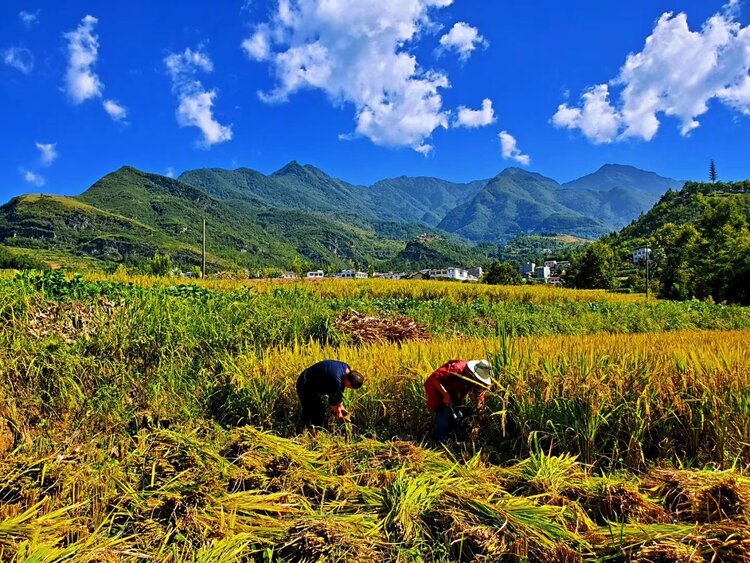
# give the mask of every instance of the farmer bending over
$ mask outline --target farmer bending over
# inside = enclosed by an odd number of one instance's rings
[[[425,382],[425,387],[428,410],[436,414],[434,439],[439,443],[444,443],[450,434],[457,430],[472,410],[462,405],[468,393],[476,394],[477,409],[481,416],[484,406],[484,391],[492,384],[492,368],[487,360],[452,360],[434,371]]]
[[[358,389],[363,385],[364,377],[358,372],[351,369],[349,365],[340,361],[326,360],[315,364],[303,371],[296,382],[296,389],[300,400],[305,427],[314,428],[327,428],[326,408],[322,398],[327,395],[330,411],[334,413],[338,419],[349,422],[348,411],[343,405],[343,395],[345,388]]]

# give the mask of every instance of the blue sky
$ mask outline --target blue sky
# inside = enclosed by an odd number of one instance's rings
[[[609,162],[630,164],[681,179],[705,179],[710,158],[715,158],[722,179],[746,179],[750,142],[750,10],[734,0],[727,4],[706,0],[560,1],[440,0],[243,0],[166,2],[135,0],[125,2],[4,0],[0,14],[0,202],[27,192],[78,194],[103,175],[126,164],[163,175],[201,167],[250,167],[269,174],[293,159],[318,166],[333,175],[358,184],[399,175],[431,175],[461,181],[494,176],[507,166],[522,166],[562,181],[579,177]]]

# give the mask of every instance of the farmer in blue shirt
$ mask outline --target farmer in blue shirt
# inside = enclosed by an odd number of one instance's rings
[[[322,397],[327,396],[330,410],[339,419],[349,423],[348,412],[343,405],[343,395],[345,388],[358,389],[363,385],[364,377],[359,372],[352,370],[348,364],[333,360],[326,360],[315,364],[303,371],[297,380],[296,389],[300,400],[305,427],[312,428],[316,427],[323,428],[327,427],[326,408]]]

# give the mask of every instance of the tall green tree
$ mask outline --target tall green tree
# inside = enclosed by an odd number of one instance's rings
[[[172,265],[171,256],[168,254],[161,254],[157,251],[155,251],[153,258],[147,262],[145,269],[148,274],[156,276],[168,276],[172,270]]]
[[[718,178],[715,162],[712,158],[710,162],[710,167],[709,171],[710,181],[715,184],[717,182]]]
[[[496,285],[518,285],[523,281],[519,272],[511,264],[495,261],[490,266],[483,278],[484,283]]]
[[[655,233],[654,238],[656,249],[654,255],[655,268],[654,275],[659,278],[661,285],[660,292],[663,297],[674,299],[689,299],[694,295],[695,287],[695,258],[701,239],[701,235],[695,227],[689,224],[678,226],[672,223],[667,223]]]
[[[566,279],[574,288],[589,289],[613,289],[616,285],[616,266],[615,255],[612,248],[607,244],[601,241],[597,241],[575,254],[571,262],[571,266]]]

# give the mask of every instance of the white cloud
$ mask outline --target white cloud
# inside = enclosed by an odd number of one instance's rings
[[[496,121],[494,110],[490,99],[484,99],[481,110],[472,110],[463,106],[458,107],[458,115],[454,123],[454,127],[459,127],[476,128],[490,125]]]
[[[580,129],[584,135],[596,144],[611,143],[617,136],[622,118],[609,101],[609,87],[604,84],[592,88],[583,94],[581,107],[570,107],[566,104],[560,105],[557,112],[553,117],[553,124],[559,128]]]
[[[522,153],[522,151],[518,148],[516,139],[506,131],[503,131],[498,135],[501,143],[501,149],[503,158],[513,160],[524,166],[528,166],[530,164],[531,160],[530,156]]]
[[[3,62],[8,65],[25,74],[31,73],[34,67],[34,56],[29,49],[22,47],[10,47],[2,52]]]
[[[31,12],[23,10],[19,13],[19,18],[28,29],[38,22],[39,10],[35,12]]]
[[[28,183],[37,187],[41,187],[45,185],[45,179],[41,176],[31,171],[23,171],[24,180]]]
[[[68,42],[68,52],[69,58],[66,76],[66,89],[69,96],[74,103],[79,104],[91,98],[97,98],[102,95],[103,85],[93,68],[97,61],[99,44],[98,37],[95,33],[94,29],[98,21],[94,16],[86,15],[77,29],[64,35]]]
[[[271,46],[270,31],[267,25],[260,25],[251,36],[242,42],[242,48],[251,59],[258,61],[266,61],[270,57],[271,51]]]
[[[429,139],[436,128],[448,128],[449,113],[443,109],[440,89],[449,87],[448,76],[421,68],[415,56],[409,52],[410,44],[431,25],[429,17],[431,10],[451,5],[452,0],[359,0],[355,2],[344,0],[278,0],[272,19],[256,28],[253,34],[243,42],[243,49],[251,59],[269,62],[277,80],[274,90],[261,93],[261,99],[269,103],[285,102],[293,93],[303,89],[317,89],[325,92],[336,105],[353,104],[356,117],[355,135],[366,137],[379,146],[410,147],[424,154],[430,150]]]
[[[57,159],[58,155],[56,148],[56,143],[42,143],[36,142],[35,144],[37,149],[40,151],[40,162],[42,166],[49,166]]]
[[[172,53],[163,60],[171,77],[174,93],[178,96],[179,103],[177,114],[178,124],[182,127],[195,126],[203,132],[202,146],[207,147],[231,140],[233,135],[231,126],[222,125],[213,117],[213,105],[217,94],[216,90],[207,91],[196,77],[199,71],[212,72],[213,64],[209,57],[199,50],[194,51],[188,48],[184,52],[178,54]]]
[[[659,19],[641,52],[629,55],[618,76],[609,84],[620,91],[615,102],[608,100],[609,87],[604,84],[588,89],[578,107],[562,104],[552,120],[557,126],[581,130],[586,137],[597,143],[636,138],[651,141],[658,132],[662,115],[674,117],[679,121],[681,135],[688,135],[701,124],[697,118],[707,113],[711,100],[719,101],[746,115],[750,114],[750,26],[744,27],[736,21],[740,1],[732,0],[722,12],[711,17],[699,31],[691,31],[686,14],[665,13]]]
[[[173,167],[168,167],[166,171],[165,175],[170,178],[175,178],[175,172]]]
[[[116,121],[125,121],[127,117],[127,110],[117,102],[113,100],[107,99],[109,100],[104,100],[102,104],[104,109],[111,118]]]
[[[67,49],[69,57],[65,80],[65,89],[72,102],[76,104],[80,104],[90,99],[101,98],[103,95],[104,85],[99,78],[94,69],[98,59],[99,39],[94,29],[99,19],[87,14],[82,20],[80,25],[73,31],[63,34],[68,43]],[[102,101],[102,107],[113,120],[123,122],[127,116],[127,109],[115,101],[110,99]]]
[[[440,51],[454,51],[458,53],[461,60],[465,62],[478,47],[482,47],[486,48],[489,44],[484,37],[480,35],[478,29],[464,22],[457,22],[449,32],[440,38]]]

